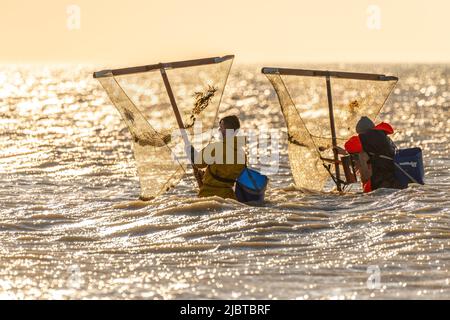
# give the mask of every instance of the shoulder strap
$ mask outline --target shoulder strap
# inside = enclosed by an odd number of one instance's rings
[[[221,177],[213,173],[209,165],[208,165],[207,169],[209,174],[216,180],[220,181],[218,182],[229,183],[235,183],[235,179],[229,179]]]
[[[370,152],[368,152],[366,153],[370,155],[368,156],[372,156],[382,158],[384,159],[393,161],[394,159],[390,157],[383,155],[378,154]]]
[[[394,159],[390,157],[383,155],[378,155],[378,157],[388,160],[394,161]]]
[[[399,164],[394,161],[394,165],[404,174],[414,183],[418,184],[418,181],[403,169]]]

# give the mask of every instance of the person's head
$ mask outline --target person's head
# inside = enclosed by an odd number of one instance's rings
[[[230,115],[220,119],[219,124],[219,129],[223,137],[226,137],[227,131],[230,132],[235,133],[236,130],[240,129],[240,122],[238,117],[234,115]]]
[[[372,120],[365,116],[364,116],[362,117],[361,117],[356,126],[356,132],[359,134],[367,132],[367,131],[372,129],[376,126],[375,125],[372,121]]]

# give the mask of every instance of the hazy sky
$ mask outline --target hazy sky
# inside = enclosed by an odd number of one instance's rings
[[[237,54],[236,61],[245,63],[296,62],[450,62],[450,0],[444,0],[226,0],[128,0],[124,1],[112,0],[0,0],[0,62],[87,62],[118,65],[131,65],[228,54]],[[67,10],[71,4],[80,7],[80,19],[78,23],[76,11]]]

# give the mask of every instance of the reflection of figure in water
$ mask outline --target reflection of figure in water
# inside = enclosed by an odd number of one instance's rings
[[[206,169],[202,179],[202,185],[199,192],[199,197],[218,196],[225,198],[237,199],[236,198],[233,188],[235,181],[245,167],[246,160],[244,149],[244,141],[243,137],[237,137],[236,134],[241,125],[238,117],[233,115],[222,118],[219,122],[219,128],[222,140],[209,145],[198,153],[191,145],[187,146],[190,153],[192,162],[197,168]],[[209,158],[213,159],[213,163],[204,160]]]
[[[351,137],[345,144],[345,150],[341,148],[337,147],[339,154],[357,154],[359,159],[357,168],[360,174],[363,185],[364,192],[369,192],[381,188],[400,188],[400,185],[395,176],[395,166],[392,160],[395,153],[395,145],[388,136],[394,132],[392,127],[389,123],[382,122],[376,126],[368,117],[361,117],[356,126],[356,131],[358,135]],[[383,158],[385,157],[392,158],[391,159]]]

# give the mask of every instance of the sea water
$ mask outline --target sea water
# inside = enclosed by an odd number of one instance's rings
[[[370,65],[298,66],[396,74],[401,79],[378,119],[391,123],[397,131],[393,138],[399,147],[422,147],[424,155],[426,186],[413,185],[404,190],[380,190],[363,195],[353,191],[346,194],[298,191],[293,186],[284,139],[277,173],[271,175],[265,206],[253,207],[218,198],[198,199],[192,183],[183,181],[171,192],[151,202],[138,201],[139,185],[128,131],[98,83],[91,77],[91,72],[102,67],[46,66],[0,66],[0,297],[19,299],[79,298],[146,299],[319,299],[450,298],[450,84],[449,65]],[[230,76],[219,114],[239,113],[244,128],[252,129],[263,127],[283,129],[285,125],[276,96],[267,80],[255,66],[235,66]]]

